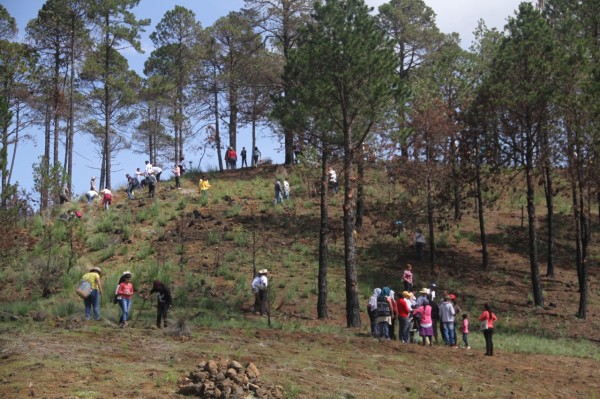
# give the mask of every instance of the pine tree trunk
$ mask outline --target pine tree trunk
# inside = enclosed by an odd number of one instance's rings
[[[526,137],[526,164],[527,198],[528,225],[529,247],[530,266],[534,304],[537,306],[544,306],[540,280],[538,263],[537,250],[536,212],[535,207],[535,192],[533,174],[533,169],[534,163],[533,156],[534,150],[533,135],[529,130]]]
[[[343,212],[344,234],[344,242],[345,246],[344,250],[346,293],[346,307],[347,327],[360,327],[361,323],[359,309],[359,302],[357,278],[356,263],[355,218],[355,210],[356,202],[354,190],[355,182],[353,167],[353,150],[351,146],[351,131],[347,130],[344,134],[344,197]]]
[[[319,261],[318,284],[318,291],[317,314],[319,319],[328,319],[327,301],[328,291],[327,277],[328,267],[328,210],[328,181],[327,168],[328,154],[327,150],[323,150],[322,159],[321,190],[321,214],[319,238]]]

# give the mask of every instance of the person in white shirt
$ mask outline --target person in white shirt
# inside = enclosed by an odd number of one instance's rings
[[[285,178],[283,184],[283,197],[285,200],[289,200],[290,198],[290,187],[289,183],[288,178]]]
[[[268,313],[268,294],[267,296],[268,280],[267,276],[268,270],[266,269],[261,269],[253,280],[251,285],[253,292],[255,296],[254,311],[264,315]]]
[[[152,164],[148,161],[145,161],[145,175],[146,177],[151,174],[153,173],[153,168]]]
[[[111,205],[112,199],[112,195],[111,191],[107,188],[104,189],[100,191],[103,195],[102,203],[101,205],[107,210],[108,210],[110,205]]]
[[[163,170],[158,166],[154,166],[150,169],[152,169],[152,173],[155,175],[157,182],[160,182],[160,176]]]
[[[338,192],[338,188],[337,175],[334,169],[330,166],[328,171],[329,179],[329,184],[335,194],[339,193]]]
[[[418,229],[417,230],[415,236],[415,246],[417,257],[418,260],[422,260],[423,256],[423,252],[425,244],[425,238],[422,232],[422,230]]]

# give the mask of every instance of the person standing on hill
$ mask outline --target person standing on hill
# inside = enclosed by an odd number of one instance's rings
[[[399,340],[404,343],[409,343],[409,332],[410,326],[409,319],[409,315],[411,311],[411,308],[409,300],[410,295],[408,291],[404,291],[401,297],[397,300],[397,305],[399,324]]]
[[[62,204],[68,202],[70,202],[69,197],[70,199],[69,190],[66,184],[63,186],[59,195],[59,200],[61,205]]]
[[[135,171],[137,182],[137,189],[143,189],[144,185],[146,184],[144,172],[141,172],[140,168],[136,168],[136,173]]]
[[[370,321],[371,327],[371,333],[372,337],[379,337],[379,332],[377,322],[377,299],[381,292],[381,288],[375,288],[373,294],[370,298],[367,305],[367,309]]]
[[[419,320],[419,334],[422,339],[422,345],[425,346],[428,337],[429,340],[429,346],[432,346],[433,327],[432,316],[432,308],[429,304],[428,300],[426,299],[422,302],[422,306],[420,306],[412,312]]]
[[[101,279],[102,270],[98,267],[92,267],[89,272],[82,276],[82,281],[86,281],[90,283],[91,287],[91,292],[88,297],[84,299],[85,310],[85,314],[86,320],[90,320],[92,313],[93,308],[93,316],[96,321],[100,320],[100,300],[103,289]]]
[[[235,150],[230,146],[227,151],[225,155],[226,165],[227,163],[227,168],[231,170],[235,170],[236,168],[237,158],[237,154]]]
[[[255,295],[254,312],[260,312],[260,316],[268,314],[268,277],[267,279],[268,269],[261,269],[253,280],[251,285],[253,293]]]
[[[412,268],[413,268],[411,264],[407,264],[407,265],[403,273],[403,278],[404,290],[410,292],[412,292],[413,286],[413,277]]]
[[[153,172],[153,166],[148,160],[146,161],[145,162],[145,175],[146,177],[152,174]]]
[[[180,190],[181,188],[180,182],[181,170],[178,164],[175,164],[174,167],[175,168],[171,171],[173,172],[175,177],[175,181],[176,189]]]
[[[274,204],[276,204],[283,203],[282,190],[282,186],[280,181],[278,180],[276,180],[274,187]]]
[[[243,166],[248,167],[247,162],[247,152],[245,148],[246,147],[243,147],[240,154],[241,156],[241,166],[242,168],[245,167]]]
[[[157,295],[157,319],[156,324],[159,329],[161,328],[161,320],[164,324],[164,328],[168,327],[168,322],[167,318],[169,309],[172,307],[172,297],[169,288],[160,281],[158,280],[154,280],[153,287],[149,293],[149,295],[156,293]]]
[[[198,188],[200,193],[202,194],[202,198],[206,200],[208,200],[208,191],[211,187],[208,180],[206,176],[202,176],[200,180],[199,179],[199,184]]]
[[[290,186],[287,176],[284,180],[283,185],[283,199],[290,201]]]
[[[449,346],[455,348],[459,348],[456,344],[455,327],[454,321],[455,317],[455,310],[450,297],[449,296],[445,296],[443,301],[439,308],[443,329],[443,336],[445,343]]]
[[[253,152],[253,166],[256,167],[258,166],[259,161],[261,157],[261,153],[258,148],[259,147],[255,146]]]
[[[497,317],[492,311],[490,305],[486,303],[484,306],[484,310],[478,319],[481,323],[480,329],[482,330],[486,344],[486,356],[493,356],[493,342],[494,322],[497,321]]]
[[[379,331],[379,337],[390,340],[389,330],[393,313],[393,307],[391,302],[390,293],[390,287],[384,287],[381,291],[380,295],[377,299],[377,320]]]
[[[149,198],[154,198],[155,194],[156,185],[157,181],[155,176],[152,174],[148,174],[146,180],[148,184],[149,191],[148,192]]]
[[[184,159],[183,155],[181,158],[180,156],[180,160],[178,164],[178,165],[180,169],[180,175],[182,175],[184,174],[186,169],[185,168]]]
[[[329,178],[329,185],[335,194],[339,193],[338,192],[338,187],[339,187],[337,179],[337,175],[334,169],[330,165],[328,172],[327,171]]]
[[[90,191],[97,191],[96,188],[95,184],[96,178],[97,177],[93,176],[90,181]]]
[[[117,298],[120,302],[120,305],[122,310],[122,314],[119,322],[119,326],[123,327],[127,327],[128,323],[127,321],[131,305],[131,301],[133,296],[134,290],[132,283],[131,284],[132,273],[128,271],[124,272],[119,281],[116,292]]]
[[[462,325],[461,329],[462,333],[462,337],[464,345],[464,349],[470,349],[468,338],[469,332],[469,325],[468,314],[464,313],[462,317]]]

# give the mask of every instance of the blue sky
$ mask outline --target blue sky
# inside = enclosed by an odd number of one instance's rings
[[[495,27],[502,30],[507,18],[513,15],[520,2],[519,0],[424,0],[436,12],[438,28],[445,33],[458,32],[463,41],[462,46],[467,49],[473,37],[472,32],[475,28],[479,19],[484,19],[488,27]],[[138,18],[151,18],[151,24],[143,35],[142,44],[145,54],[139,54],[131,50],[123,54],[128,58],[131,68],[143,76],[143,64],[154,47],[148,37],[165,12],[179,5],[194,11],[203,27],[207,27],[229,12],[238,10],[243,7],[243,0],[141,0],[139,6],[134,10]],[[101,159],[91,147],[86,137],[79,135],[75,140],[73,192],[80,195],[87,190],[90,177],[98,174]],[[21,143],[17,156],[13,182],[18,181],[20,186],[30,190],[32,186],[31,166],[43,152],[43,136],[41,130],[37,135],[37,142]],[[41,0],[0,0],[0,2],[17,21],[21,38],[27,22],[35,17],[45,1]],[[134,172],[137,167],[142,168],[146,157],[123,150],[117,157],[113,164],[113,189],[125,183],[125,174]],[[261,132],[258,138],[258,145],[265,157],[270,157],[275,163],[282,163],[284,158],[280,143],[272,137],[271,132]],[[251,134],[242,128],[238,134],[238,153],[242,147],[251,148]],[[206,155],[201,165],[203,169],[217,164],[215,153]],[[194,167],[198,166],[199,154],[185,153],[187,161],[191,161]],[[376,8],[385,2],[381,0],[367,0],[367,4]],[[116,195],[127,195],[123,192]],[[166,170],[169,165],[163,165]]]

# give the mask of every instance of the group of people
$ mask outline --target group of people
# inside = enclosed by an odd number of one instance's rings
[[[90,181],[90,189],[85,195],[87,199],[87,204],[88,206],[92,203],[94,199],[99,198],[102,193],[102,200],[101,205],[104,209],[108,210],[112,202],[112,194],[111,190],[107,188],[103,188],[100,192],[100,195],[96,189],[96,178],[97,177],[93,176]]]
[[[226,167],[227,170],[235,170],[237,167],[237,152],[231,145],[225,153],[225,157]],[[261,153],[256,145],[252,153],[252,166],[257,166],[259,161],[261,157]],[[241,168],[248,167],[247,160],[247,151],[245,147],[243,147],[240,153],[241,159]]]
[[[93,314],[94,321],[100,320],[100,308],[101,296],[103,292],[102,275],[102,271],[100,267],[95,266],[82,276],[81,283],[87,283],[92,289],[83,296],[86,320],[90,320]],[[120,277],[114,294],[113,303],[118,304],[121,310],[121,314],[119,320],[119,327],[127,327],[134,293],[134,288],[132,282],[133,273],[129,271],[124,271]],[[157,303],[157,315],[156,324],[159,329],[161,325],[168,326],[168,310],[172,307],[173,301],[169,288],[159,280],[154,280],[153,285],[147,296],[142,296],[145,300],[150,295],[156,293]]]
[[[386,339],[396,339],[395,328],[398,319],[398,339],[404,343],[413,343],[417,341],[414,336],[417,330],[423,344],[432,346],[434,341],[438,344],[438,327],[445,346],[459,348],[457,338],[455,323],[457,315],[461,314],[461,309],[456,303],[456,296],[444,290],[441,302],[436,302],[435,297],[436,284],[432,283],[428,288],[422,288],[418,293],[418,298],[412,290],[404,290],[396,301],[395,292],[388,287],[375,289],[367,304],[367,310],[371,324],[371,336]],[[485,304],[483,311],[478,318],[479,328],[483,333],[486,344],[486,356],[493,356],[493,340],[494,322],[498,319],[489,304]],[[463,348],[470,349],[469,342],[469,335],[470,331],[468,313],[462,313],[459,329],[462,333]]]

